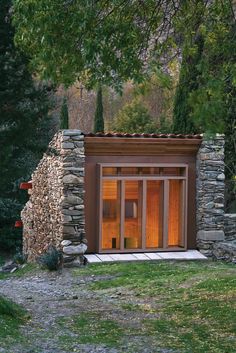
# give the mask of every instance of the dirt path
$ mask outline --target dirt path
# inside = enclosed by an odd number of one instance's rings
[[[74,352],[85,353],[115,353],[122,352],[129,353],[134,352],[139,353],[171,353],[171,350],[159,350],[153,346],[151,338],[139,335],[141,321],[145,316],[145,312],[141,318],[140,313],[133,311],[126,311],[122,309],[122,303],[127,303],[127,293],[123,293],[118,291],[100,293],[91,291],[86,284],[103,279],[105,277],[85,276],[74,276],[73,270],[65,269],[60,273],[37,272],[37,274],[19,278],[13,277],[0,281],[0,294],[1,294],[24,306],[29,312],[31,319],[22,329],[22,333],[25,338],[23,342],[14,343],[10,346],[6,347],[4,342],[0,344],[0,353],[70,353]],[[79,332],[73,332],[64,320],[69,320],[72,316],[82,314],[86,316],[92,313],[99,313],[106,319],[110,319],[133,328],[134,333],[136,329],[138,334],[131,338],[127,337],[118,348],[109,348],[103,345],[97,344],[84,344],[76,342],[76,338],[79,337]],[[62,340],[66,335],[66,341]]]

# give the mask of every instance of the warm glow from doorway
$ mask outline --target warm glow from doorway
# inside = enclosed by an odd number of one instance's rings
[[[182,248],[185,246],[184,237],[184,229],[185,215],[184,198],[186,181],[184,179],[185,171],[180,168],[133,168],[112,167],[106,169],[103,173],[101,200],[102,207],[101,244],[101,250],[138,250],[142,251],[154,249],[159,249]],[[135,169],[141,173],[158,169],[169,173],[169,177],[164,174],[163,179],[145,176],[143,176],[133,174],[132,178],[124,177],[122,173],[126,172],[131,176]],[[117,176],[118,170],[122,177]],[[180,169],[182,175],[177,175]]]

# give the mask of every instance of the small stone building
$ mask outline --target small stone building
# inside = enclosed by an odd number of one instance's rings
[[[224,137],[219,135],[209,141],[205,140],[199,135],[131,134],[84,134],[78,130],[62,130],[55,135],[32,177],[32,187],[29,200],[22,212],[24,253],[28,255],[29,261],[33,261],[52,244],[63,251],[64,263],[77,264],[83,252],[92,253],[122,253],[168,251],[184,251],[197,248],[207,256],[213,256],[216,243],[235,239],[234,231],[236,220],[235,215],[224,215]],[[220,257],[222,253],[218,246],[216,253]]]

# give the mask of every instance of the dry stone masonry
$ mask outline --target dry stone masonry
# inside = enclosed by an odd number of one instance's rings
[[[197,177],[196,189],[197,193],[197,216],[197,245],[199,250],[205,255],[212,258],[236,263],[236,214],[225,214],[224,209],[224,182],[225,178],[224,169],[224,135],[217,135],[212,139],[203,139],[203,141],[198,152],[196,169]]]
[[[222,260],[229,262],[232,262],[236,264],[236,214],[225,214],[224,217],[224,221],[225,241],[223,242],[218,242],[213,245],[213,252],[212,254],[215,259]]]
[[[231,241],[236,240],[236,214],[225,214],[224,217],[224,222],[225,240],[227,241]]]
[[[234,263],[235,265],[236,263],[236,240],[228,242],[219,242],[214,244],[213,247],[212,255],[214,259],[219,260],[221,260]]]
[[[203,139],[202,143],[198,152],[196,168],[197,176],[197,182],[196,186],[197,190],[197,201],[196,199],[197,207],[197,246],[205,256],[212,256],[213,245],[217,242],[223,241],[225,239],[224,230],[224,184],[225,177],[224,170],[224,135],[218,135],[212,139]]]
[[[73,265],[80,264],[83,260],[83,255],[87,249],[85,234],[84,193],[84,165],[85,161],[84,148],[84,137],[80,130],[62,130],[57,133],[50,144],[48,150],[44,155],[32,177],[32,188],[30,191],[30,198],[22,212],[22,220],[24,225],[23,236],[23,249],[25,254],[27,254],[29,261],[35,261],[39,255],[46,251],[49,246],[53,245],[63,251],[64,263]]]

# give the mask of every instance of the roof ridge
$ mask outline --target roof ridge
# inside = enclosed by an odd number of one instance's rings
[[[131,133],[111,132],[98,132],[96,133],[90,132],[88,133],[84,133],[85,137],[117,137],[124,138],[122,137],[129,138],[170,138],[177,139],[175,138],[182,139],[202,139],[202,136],[199,134],[175,134],[171,133],[167,134],[161,133]]]

